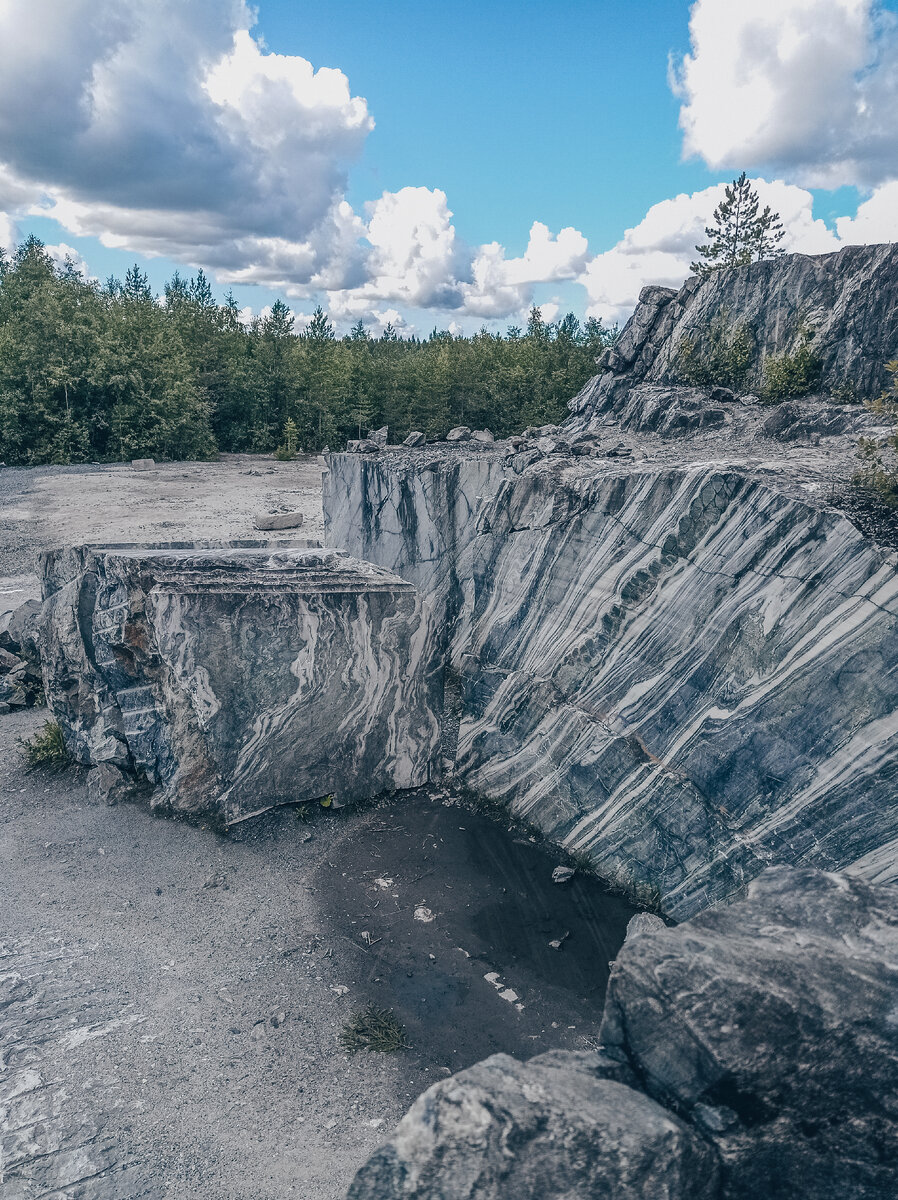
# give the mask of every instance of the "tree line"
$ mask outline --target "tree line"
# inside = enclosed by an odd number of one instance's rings
[[[437,438],[459,423],[506,436],[529,425],[559,422],[566,414],[566,403],[595,371],[595,358],[617,335],[592,318],[582,325],[573,314],[549,324],[534,306],[525,329],[510,327],[503,336],[483,330],[469,338],[435,330],[427,339],[401,337],[389,326],[375,339],[360,320],[346,337],[337,337],[332,322],[319,307],[307,329],[297,333],[291,311],[279,299],[265,316],[244,324],[233,296],[218,304],[202,270],[188,280],[176,273],[158,298],[138,266],[103,285],[85,278],[71,261],[57,267],[40,241],[31,236],[7,258],[0,249],[0,460],[9,464],[70,463],[152,457],[159,459],[206,459],[222,451],[272,452],[283,444],[285,427],[300,450],[312,452],[364,434],[369,427],[389,426],[394,439],[415,428]]]

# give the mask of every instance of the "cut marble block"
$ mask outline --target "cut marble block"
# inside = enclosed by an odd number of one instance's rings
[[[130,769],[155,787],[154,802],[174,810],[215,813],[227,823],[275,805],[331,797],[339,803],[421,785],[431,777],[440,741],[441,667],[435,653],[432,618],[415,587],[386,570],[331,550],[233,543],[215,547],[198,545],[81,547],[43,553],[42,659],[48,702],[76,759],[85,764],[111,763]]]

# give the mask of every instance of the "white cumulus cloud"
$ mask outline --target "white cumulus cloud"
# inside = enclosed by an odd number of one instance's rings
[[[385,303],[421,309],[434,309],[463,316],[486,318],[517,317],[531,305],[536,284],[577,278],[587,260],[587,239],[574,228],[562,229],[556,237],[540,222],[533,223],[524,255],[508,258],[504,247],[497,242],[469,248],[457,234],[445,193],[439,189],[407,187],[395,192],[384,192],[379,199],[367,206],[367,222],[359,234],[370,247],[364,262],[364,281],[354,286],[328,289],[328,307],[338,320],[363,318],[376,325],[385,323],[378,316]]]
[[[690,194],[682,194],[652,206],[639,224],[628,230],[617,246],[591,259],[581,277],[589,299],[588,315],[600,317],[607,322],[625,320],[635,305],[640,289],[648,283],[677,287],[688,277],[691,262],[697,257],[695,247],[706,241],[705,229],[724,193],[724,183]],[[764,203],[780,214],[786,233],[784,248],[790,251],[815,254],[839,249],[840,242],[821,220],[813,218],[811,193],[802,188],[779,181],[756,179],[751,181]]]
[[[672,71],[674,87],[683,100],[680,116],[686,154],[699,156],[712,168],[771,167],[808,186],[835,187],[844,184],[874,186],[895,176],[898,156],[898,20],[876,0],[756,0],[744,5],[728,0],[695,0],[690,15],[691,50]]]
[[[12,250],[19,240],[19,232],[15,221],[6,212],[0,212],[0,249],[4,250],[8,252]]]
[[[835,223],[840,240],[846,244],[866,244],[898,241],[898,181],[892,181],[877,188],[867,200],[860,204],[855,217],[839,217]]]
[[[50,215],[77,234],[98,236],[105,244],[240,274],[258,266],[262,282],[271,276],[300,282],[333,275],[332,251],[343,252],[345,168],[360,152],[373,123],[364,100],[353,96],[342,71],[314,68],[301,57],[268,53],[252,35],[253,14],[243,0],[6,0],[0,7],[0,42],[5,56],[0,80],[0,202],[11,212],[29,202],[31,211]],[[336,276],[352,272],[352,254],[345,255]]]

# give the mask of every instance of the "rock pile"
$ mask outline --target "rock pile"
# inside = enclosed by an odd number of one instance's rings
[[[432,1087],[412,1107],[389,1142],[362,1168],[349,1192],[349,1200],[561,1200],[611,1197],[623,1200],[893,1200],[898,1172],[898,1023],[895,1019],[895,964],[898,960],[898,888],[873,888],[848,877],[778,867],[750,884],[747,899],[703,915],[676,929],[650,928],[628,939],[614,964],[597,1053],[548,1053],[523,1064],[501,1054]]]
[[[0,633],[0,714],[4,714],[15,708],[29,707],[41,702],[43,697],[43,686],[36,632],[36,626],[40,605],[35,601],[28,601],[13,613]]]

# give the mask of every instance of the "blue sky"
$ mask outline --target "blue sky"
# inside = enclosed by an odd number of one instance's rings
[[[820,253],[850,242],[898,238],[898,77],[893,4],[866,0],[759,0],[743,12],[729,0],[545,3],[319,3],[261,0],[252,12],[239,0],[92,0],[10,0],[0,15],[0,36],[10,52],[0,89],[0,243],[34,231],[51,245],[70,246],[101,279],[138,260],[158,288],[176,267],[207,266],[220,296],[230,285],[241,304],[258,311],[281,294],[303,320],[320,301],[344,330],[358,316],[376,329],[388,320],[425,333],[435,325],[462,330],[520,322],[529,304],[622,320],[644,282],[678,283],[725,180],[744,167],[786,222],[790,248]],[[47,103],[23,105],[17,72],[32,96],[48,88]]]

